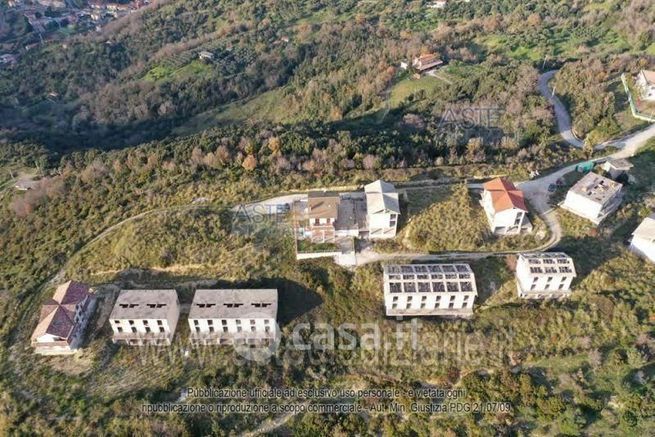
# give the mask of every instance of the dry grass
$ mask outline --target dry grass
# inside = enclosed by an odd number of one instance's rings
[[[497,237],[490,232],[488,222],[483,209],[479,204],[477,196],[469,191],[465,185],[451,187],[439,187],[423,190],[416,190],[408,192],[407,222],[394,243],[383,243],[382,250],[398,250],[434,252],[461,251],[498,251],[535,248],[546,241],[548,236],[546,226],[534,213],[530,218],[534,226],[533,233],[515,236]]]

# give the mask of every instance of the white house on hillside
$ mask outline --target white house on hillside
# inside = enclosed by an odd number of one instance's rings
[[[522,232],[528,232],[532,230],[532,225],[528,218],[528,210],[525,201],[523,192],[519,190],[508,180],[498,178],[484,184],[481,203],[484,209],[492,232],[499,235],[507,235],[518,234]]]
[[[121,290],[109,318],[110,324],[113,331],[113,342],[118,344],[137,345],[171,345],[180,313],[180,308],[176,290]]]
[[[620,206],[622,199],[622,184],[594,173],[588,173],[568,191],[566,198],[561,206],[565,209],[577,215],[587,219],[598,225],[608,216],[616,210]]]
[[[467,317],[473,315],[473,306],[477,293],[474,273],[468,264],[405,264],[403,265],[385,265],[383,269],[383,275],[384,297],[387,316],[434,316]]]
[[[370,239],[375,239],[392,238],[396,236],[398,218],[400,214],[399,197],[394,185],[380,180],[379,180],[365,186],[366,204],[368,228],[368,235]]]
[[[571,291],[571,284],[573,280],[577,275],[573,261],[567,254],[561,253],[541,253],[521,254],[518,259],[516,269],[516,274],[518,294],[520,298],[536,299],[551,298],[562,298],[570,295]]]
[[[628,172],[635,166],[626,159],[610,159],[602,164],[601,168],[610,175],[613,180]]]
[[[637,254],[646,258],[655,264],[655,214],[653,214],[646,218],[633,233],[633,237],[630,245],[630,249]]]
[[[274,341],[276,335],[276,320],[278,304],[278,293],[276,289],[215,289],[213,290],[197,290],[192,303],[188,321],[193,341],[202,344],[251,344]]]
[[[641,70],[638,75],[636,83],[639,88],[641,92],[641,99],[649,101],[655,101],[655,71]]]

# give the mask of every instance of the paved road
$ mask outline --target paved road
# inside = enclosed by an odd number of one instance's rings
[[[572,146],[578,148],[582,148],[585,144],[573,134],[571,119],[565,106],[549,87],[549,82],[558,70],[551,70],[541,75],[538,80],[538,88],[541,94],[553,105],[559,133],[563,140]]]

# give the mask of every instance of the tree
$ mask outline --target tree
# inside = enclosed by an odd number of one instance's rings
[[[258,163],[256,158],[254,155],[250,154],[243,160],[242,167],[248,171],[252,171],[256,169]]]

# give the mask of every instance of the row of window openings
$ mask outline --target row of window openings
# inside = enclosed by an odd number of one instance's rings
[[[213,324],[214,320],[208,318],[207,323],[210,326],[214,325]],[[222,326],[226,326],[228,323],[228,321],[224,319],[221,322]],[[265,325],[269,325],[270,324],[270,320],[268,319],[264,319],[264,323]],[[235,322],[237,325],[241,325],[241,320],[236,318]],[[256,320],[252,319],[250,321],[250,325],[254,325],[256,324]],[[195,319],[194,320],[194,325],[198,326],[199,324],[199,320]]]
[[[208,329],[210,333],[214,333],[215,331],[215,327],[213,326],[209,326]],[[195,330],[197,334],[201,332],[201,328],[199,326],[195,326]],[[229,332],[228,331],[228,327],[223,325],[222,330],[225,333]],[[265,330],[266,333],[270,333],[270,326],[265,326],[264,330]],[[237,332],[241,332],[243,331],[241,326],[237,326]],[[256,327],[255,326],[251,326],[251,332],[255,332],[256,331]]]
[[[266,303],[263,302],[259,303],[252,303],[251,305],[256,308],[266,308],[272,305],[272,303]],[[245,304],[241,303],[224,303],[223,305],[228,308],[238,308],[243,306]],[[197,304],[197,307],[202,308],[212,308],[216,306],[216,304],[214,303],[204,303],[200,304]]]
[[[121,304],[123,303],[119,304],[119,307],[124,308],[134,308],[139,306],[141,304]],[[147,307],[152,308],[162,308],[166,306],[166,304],[146,304]]]
[[[117,329],[118,333],[123,333],[124,331],[122,327],[118,325]],[[151,333],[152,331],[150,327],[146,326],[145,329],[146,333]],[[162,326],[159,327],[159,332],[162,333],[166,332],[165,331],[165,328]],[[136,327],[132,327],[130,328],[132,333],[137,333],[137,329]]]
[[[163,326],[163,321],[161,320],[156,320],[157,325],[159,326]],[[148,320],[143,320],[143,324],[144,326],[148,326],[149,322]],[[136,321],[132,320],[128,320],[129,325],[134,325]],[[114,320],[114,324],[118,325],[122,322],[119,320]]]
[[[421,303],[420,308],[424,310],[427,306],[427,296],[423,296],[421,299]],[[398,297],[394,295],[392,302],[392,309],[398,309]],[[449,308],[454,308],[456,296],[450,296]],[[412,301],[412,296],[409,296],[406,302],[406,309],[411,309]],[[437,296],[435,303],[435,308],[440,306],[441,300],[441,296]],[[463,305],[467,305],[469,301],[469,295],[465,295],[463,299]]]
[[[558,285],[558,290],[562,290],[566,284],[562,283]],[[533,283],[531,287],[531,291],[536,289],[537,285],[536,283]],[[547,283],[544,288],[544,290],[549,290],[551,284]]]
[[[539,277],[535,276],[534,278],[533,276],[533,283],[536,283],[538,281]],[[547,277],[547,282],[552,282],[553,278],[554,277]],[[567,280],[567,277],[562,277],[560,278],[561,282],[563,282]]]

